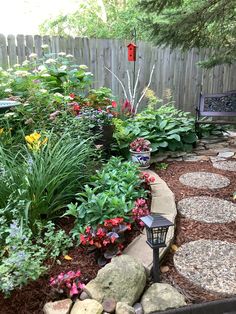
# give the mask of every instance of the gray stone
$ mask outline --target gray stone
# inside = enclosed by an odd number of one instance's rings
[[[97,277],[89,282],[84,289],[92,298],[100,302],[107,298],[114,298],[118,302],[125,302],[132,306],[138,299],[141,295],[146,284],[146,274],[144,266],[134,258],[128,255],[122,255],[113,258],[110,263],[103,268],[98,271]]]
[[[167,309],[176,308],[186,305],[185,301],[184,296],[180,294],[177,290],[170,285],[165,283],[153,283],[147,290],[144,294],[141,300],[141,304],[142,304],[144,310],[144,314],[149,314],[158,311],[163,311]]]
[[[227,160],[221,157],[217,157],[219,156],[213,157],[211,155],[210,159],[212,163],[220,161],[224,161]]]
[[[201,240],[192,241],[185,243],[181,246],[174,255],[174,264],[177,271],[189,281],[205,290],[215,293],[228,296],[236,294],[236,282],[235,278],[236,270],[236,243],[231,243],[226,241],[214,240],[209,240],[199,239]]]
[[[184,158],[182,159],[186,162],[194,162],[203,161],[202,156],[191,155],[191,156],[182,157]]]
[[[81,291],[83,292],[81,293],[79,299],[82,301],[86,299],[90,299],[90,297],[85,291]]]
[[[170,157],[175,158],[182,157],[188,154],[185,152],[170,152],[169,155]]]
[[[103,312],[103,308],[101,304],[95,300],[88,299],[81,301],[77,300],[72,309],[71,314],[102,314]]]
[[[206,172],[192,172],[190,173],[186,173],[180,176],[179,180],[181,183],[190,187],[205,189],[217,189],[225,187],[229,185],[230,184],[230,180],[226,177],[218,174]]]
[[[230,171],[236,171],[236,161],[231,161],[232,160],[228,161],[222,161],[213,163],[213,167],[217,168],[218,169]]]
[[[168,157],[167,162],[178,161],[183,161],[183,157],[178,157],[176,158],[169,158]]]
[[[118,302],[116,308],[116,314],[135,314],[135,312],[134,308],[129,305],[126,303],[122,302]]]
[[[220,152],[219,151],[218,156],[224,158],[229,158],[234,156],[234,152],[228,151],[224,152]]]
[[[144,314],[142,305],[140,304],[142,303],[136,303],[136,305],[135,303],[133,307],[135,311],[135,314]]]
[[[104,311],[108,312],[109,313],[113,313],[115,311],[117,302],[116,301],[116,300],[112,298],[109,298],[105,299],[102,303],[102,304]]]
[[[63,300],[62,300],[54,302],[49,302],[45,304],[43,310],[44,314],[69,314],[70,307],[72,303],[71,299],[65,299]]]

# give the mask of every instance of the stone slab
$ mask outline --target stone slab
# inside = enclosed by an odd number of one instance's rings
[[[177,213],[174,194],[169,188],[165,181],[160,178],[157,174],[150,170],[144,171],[155,177],[155,182],[151,184],[152,197],[151,210],[152,213],[158,213],[162,215],[169,220],[174,223]],[[124,251],[124,253],[132,256],[139,260],[149,270],[151,269],[153,260],[153,252],[146,242],[147,238],[146,234],[144,229],[143,234],[142,234],[135,238]],[[168,248],[171,244],[174,236],[174,226],[169,228],[167,235],[166,241],[167,247],[160,249],[160,260],[164,256]]]

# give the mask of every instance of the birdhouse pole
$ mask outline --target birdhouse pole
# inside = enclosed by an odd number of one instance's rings
[[[135,83],[136,61],[136,47],[137,49],[136,42],[136,29],[134,28],[131,35],[132,35],[132,42],[128,44],[128,60],[129,62],[133,62],[133,93],[134,91]]]

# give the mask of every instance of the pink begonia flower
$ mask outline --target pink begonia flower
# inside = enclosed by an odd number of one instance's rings
[[[78,294],[78,290],[76,285],[77,284],[73,283],[72,288],[70,290],[70,296],[74,296],[72,295]]]

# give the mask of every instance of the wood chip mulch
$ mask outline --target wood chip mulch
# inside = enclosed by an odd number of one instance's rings
[[[192,196],[209,196],[216,197],[233,202],[232,196],[236,189],[236,177],[235,172],[221,170],[213,167],[210,161],[205,161],[203,162],[170,162],[168,168],[165,170],[156,170],[157,174],[164,180],[175,195],[176,202],[184,198]],[[221,240],[236,243],[236,221],[228,223],[220,224],[216,223],[212,224],[204,223],[181,217],[178,213],[176,220],[176,226],[174,243],[178,247],[187,242],[202,239]],[[224,298],[225,296],[210,293],[191,283],[178,273],[174,267],[173,258],[174,252],[170,251],[164,259],[162,265],[169,266],[169,271],[162,274],[162,280],[174,286],[185,296],[188,303],[200,303]],[[230,185],[224,188],[213,190],[191,188],[180,183],[179,178],[182,175],[189,172],[194,172],[197,171],[205,171],[223,175],[230,179]]]

